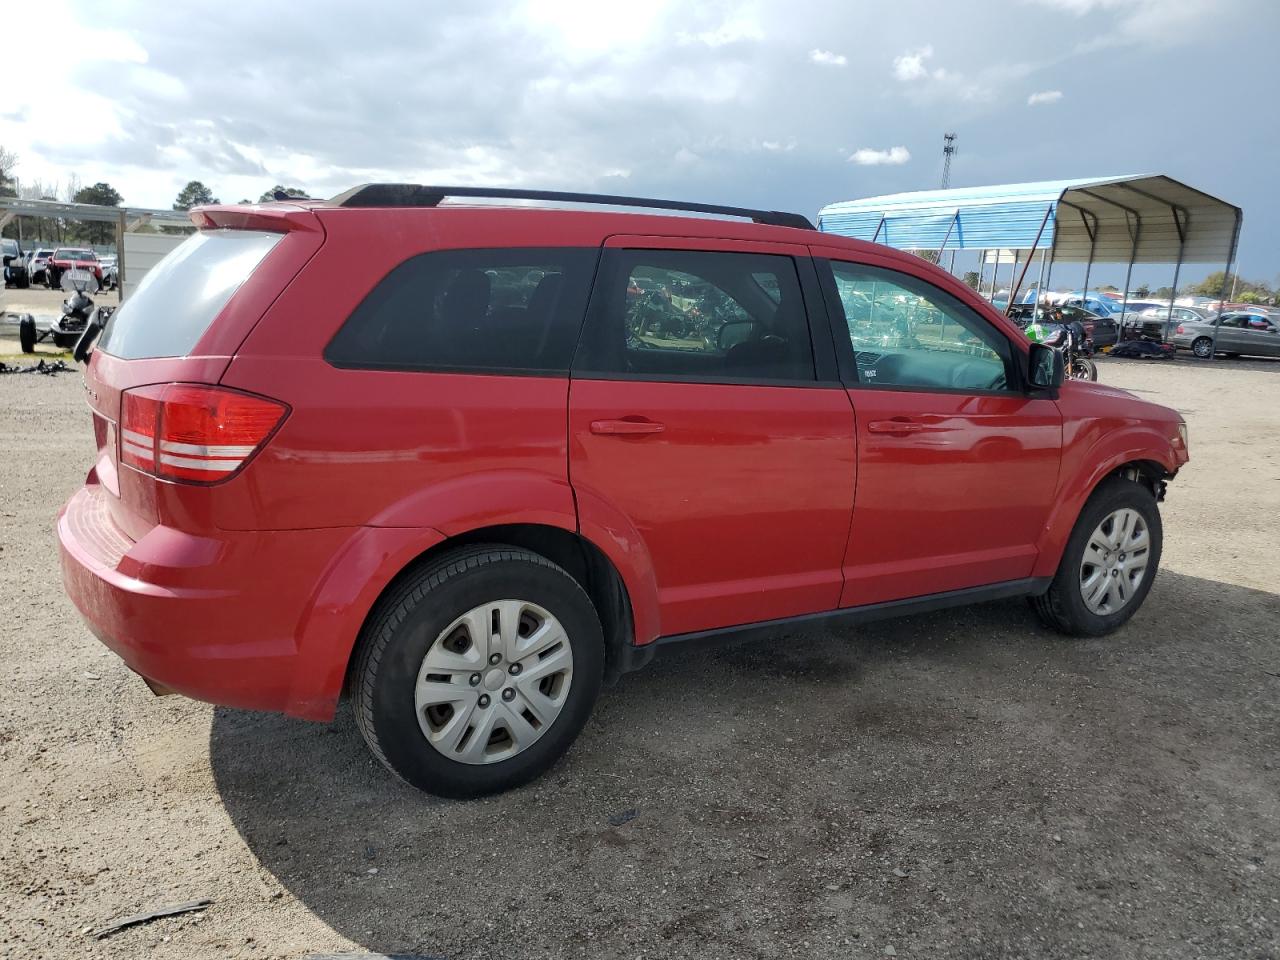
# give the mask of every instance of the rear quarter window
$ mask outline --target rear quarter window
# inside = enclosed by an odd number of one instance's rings
[[[581,327],[598,253],[596,248],[509,248],[438,251],[415,256],[398,265],[366,296],[326,348],[325,359],[337,367],[534,374],[567,373]]]
[[[195,233],[168,254],[144,276],[137,288],[107,322],[97,348],[122,359],[140,359],[188,355],[230,298],[282,238],[284,234],[241,230],[215,230]]]

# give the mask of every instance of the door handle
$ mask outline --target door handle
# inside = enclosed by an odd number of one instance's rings
[[[896,419],[872,421],[867,424],[869,433],[886,434],[903,434],[920,432],[925,428],[922,424],[904,419]]]
[[[665,430],[665,424],[639,418],[634,419],[624,418],[609,420],[596,420],[591,422],[590,427],[591,433],[599,435],[630,436],[650,435],[660,433]]]

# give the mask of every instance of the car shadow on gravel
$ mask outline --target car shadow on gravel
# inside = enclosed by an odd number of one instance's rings
[[[851,629],[815,629],[708,651],[674,652],[608,691],[571,754],[541,781],[501,796],[465,803],[434,799],[402,785],[370,758],[345,706],[329,726],[218,709],[209,738],[213,773],[228,815],[264,868],[335,932],[370,950],[451,956],[783,955],[807,942],[806,956],[849,955],[849,946],[990,951],[1003,955],[1238,955],[1276,935],[1274,871],[1280,867],[1280,709],[1279,596],[1165,570],[1138,618],[1113,639],[1065,640],[1043,629],[1022,602],[1002,602]]]

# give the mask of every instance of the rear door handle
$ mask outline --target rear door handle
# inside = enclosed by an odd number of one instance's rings
[[[922,424],[908,420],[904,419],[894,419],[869,422],[867,426],[869,432],[881,434],[901,434],[921,432],[924,428]]]
[[[665,424],[640,418],[632,419],[593,420],[590,425],[591,433],[599,435],[632,436],[648,435],[660,433],[665,430]]]

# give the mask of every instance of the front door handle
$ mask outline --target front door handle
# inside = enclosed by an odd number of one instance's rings
[[[599,435],[630,436],[650,435],[660,433],[665,430],[665,424],[641,418],[624,418],[620,419],[591,421],[590,432]]]
[[[869,433],[886,434],[903,434],[920,432],[925,428],[922,424],[902,418],[897,418],[888,420],[872,421],[867,424]]]

